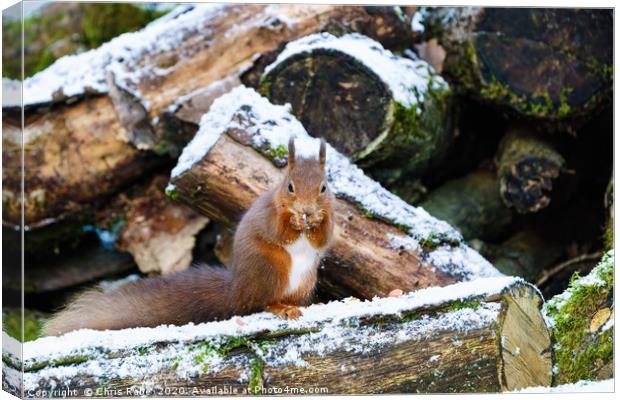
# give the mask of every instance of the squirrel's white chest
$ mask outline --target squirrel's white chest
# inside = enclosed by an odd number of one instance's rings
[[[289,273],[288,288],[287,286],[286,294],[291,294],[295,292],[309,273],[317,266],[320,256],[319,250],[313,247],[305,235],[302,234],[296,241],[284,247],[290,256],[292,261]]]

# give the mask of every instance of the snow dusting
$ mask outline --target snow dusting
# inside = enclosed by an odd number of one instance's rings
[[[415,13],[412,19],[412,22],[411,27],[414,32],[418,32],[423,33],[425,30],[423,23],[425,11],[423,7],[420,7]]]
[[[526,284],[522,279],[510,277],[498,277],[458,283],[447,287],[431,287],[397,297],[376,298],[371,301],[348,302],[344,301],[334,301],[327,304],[312,305],[304,309],[302,317],[296,320],[286,321],[264,312],[241,317],[236,317],[229,320],[179,326],[170,325],[153,328],[135,328],[112,331],[98,331],[85,329],[68,333],[59,337],[45,337],[23,344],[25,368],[43,361],[90,354],[95,351],[107,353],[125,352],[163,342],[190,343],[211,338],[230,336],[250,335],[265,331],[276,331],[284,329],[305,329],[322,325],[338,325],[343,321],[373,315],[399,315],[403,312],[437,305],[452,301],[486,297],[501,293],[514,285]],[[16,351],[5,346],[3,352]]]
[[[2,77],[2,107],[21,107],[22,85],[20,81]]]
[[[487,327],[495,321],[501,308],[500,303],[488,303],[474,309],[466,308],[441,314],[437,316],[424,315],[418,319],[402,324],[395,330],[371,326],[363,326],[329,325],[317,332],[310,333],[306,335],[292,336],[288,339],[279,342],[268,348],[264,358],[267,365],[274,366],[280,366],[291,364],[301,367],[308,366],[307,362],[303,359],[303,355],[308,353],[323,356],[336,350],[358,354],[368,354],[384,347],[412,340],[419,341],[429,340],[434,336],[442,332],[466,332]],[[440,356],[433,356],[429,361],[437,361]]]
[[[433,69],[429,64],[421,60],[413,60],[397,56],[388,50],[384,49],[380,43],[361,34],[351,33],[338,37],[326,32],[310,35],[289,43],[279,55],[276,60],[265,69],[265,74],[267,74],[283,62],[293,56],[302,53],[311,53],[317,51],[337,51],[347,54],[365,65],[379,77],[388,87],[392,93],[395,101],[407,107],[414,105],[421,101],[428,90],[428,85],[435,85],[435,89],[448,88],[447,84]]]
[[[146,55],[155,54],[175,49],[189,35],[221,15],[220,12],[227,6],[222,4],[205,3],[191,6],[181,5],[162,18],[154,21],[140,31],[124,33],[99,47],[80,54],[61,57],[46,69],[24,80],[23,89],[23,102],[25,106],[47,103],[66,98],[79,97],[89,93],[108,93],[106,78],[109,71],[114,72],[115,82],[125,89],[128,83],[137,83],[141,75],[149,72],[138,66]],[[3,107],[14,107],[20,104],[8,103],[3,102]]]
[[[444,245],[428,253],[427,254],[426,261],[449,275],[458,277],[464,280],[470,280],[479,277],[486,277],[501,276],[501,273],[494,268],[490,263],[474,250],[468,246],[462,244],[456,247]]]
[[[597,381],[592,381],[582,380],[575,383],[561,385],[553,387],[547,387],[543,386],[526,388],[511,392],[509,393],[585,393],[601,393],[614,392],[614,379],[607,379],[609,380]]]
[[[544,304],[543,309],[543,315],[548,326],[551,327],[555,327],[555,320],[552,314],[554,310],[559,310],[570,300],[574,293],[579,287],[588,286],[605,286],[606,282],[600,276],[602,270],[610,265],[613,269],[614,259],[614,250],[610,249],[603,257],[596,267],[591,270],[587,275],[572,282],[568,288],[564,292],[557,295]]]
[[[48,361],[87,357],[84,362],[44,368],[24,374],[26,389],[36,388],[42,377],[58,384],[78,374],[84,376],[129,378],[149,384],[149,379],[161,370],[172,366],[180,378],[187,379],[207,373],[212,374],[228,366],[236,368],[243,363],[235,357],[248,357],[241,354],[228,357],[210,350],[213,345],[222,344],[231,337],[248,337],[260,333],[285,330],[300,331],[314,329],[302,335],[291,335],[264,348],[255,348],[255,353],[268,365],[275,366],[287,364],[306,365],[303,356],[308,353],[321,355],[337,349],[360,354],[371,352],[385,346],[409,340],[424,340],[438,332],[448,330],[462,332],[483,328],[494,322],[500,310],[500,303],[483,303],[474,309],[468,308],[427,315],[399,324],[393,329],[384,329],[372,324],[358,324],[359,318],[381,315],[401,316],[403,312],[459,300],[482,298],[501,293],[514,285],[525,284],[522,279],[502,277],[459,283],[452,286],[427,288],[395,298],[391,297],[355,302],[338,301],[307,307],[299,320],[286,321],[267,313],[261,313],[214,322],[181,326],[162,326],[154,328],[137,328],[112,331],[78,330],[59,337],[46,337],[24,344],[24,365],[26,369]],[[11,357],[10,349],[5,346],[3,355]],[[247,371],[239,371],[240,376],[247,375]],[[152,347],[159,343],[157,351]],[[437,362],[437,357],[430,359]]]

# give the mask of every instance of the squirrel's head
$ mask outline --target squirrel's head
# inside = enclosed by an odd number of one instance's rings
[[[317,158],[305,158],[296,156],[295,145],[295,137],[290,137],[288,145],[288,169],[287,174],[279,189],[279,202],[278,207],[280,211],[289,215],[289,223],[296,231],[308,230],[320,224],[329,216],[333,196],[325,178],[326,146],[325,141],[321,139],[320,146]]]

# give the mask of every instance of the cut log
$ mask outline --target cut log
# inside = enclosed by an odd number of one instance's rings
[[[543,312],[553,331],[553,340],[554,384],[572,383],[581,380],[599,380],[611,378],[613,374],[614,302],[613,298],[614,280],[614,250],[610,250],[603,257],[598,265],[585,277],[575,276],[564,293],[554,297],[544,304]]]
[[[518,276],[523,278],[532,283],[536,281],[543,271],[545,269],[550,267],[561,258],[564,253],[564,249],[561,243],[536,229],[525,229],[514,234],[499,245],[480,243],[470,243],[475,248],[497,268],[501,272],[510,276]]]
[[[550,337],[540,311],[542,299],[535,288],[516,278],[488,278],[441,288],[430,288],[409,294],[360,302],[352,299],[307,307],[300,319],[286,322],[266,312],[224,321],[178,327],[170,326],[114,331],[80,331],[57,337],[46,337],[24,345],[24,389],[33,393],[61,387],[69,392],[68,397],[101,395],[116,396],[164,394],[168,396],[211,394],[227,389],[229,394],[259,393],[276,394],[285,387],[323,390],[323,394],[495,392],[551,384],[551,366]],[[15,359],[5,348],[5,368],[15,369]]]
[[[115,114],[109,112],[109,99],[101,97],[91,101],[88,105],[60,106],[50,113],[29,115],[25,118],[24,143],[24,222],[31,229],[37,229],[67,219],[73,215],[85,213],[89,209],[88,205],[100,198],[110,194],[162,163],[154,154],[143,153],[116,135],[123,130],[117,123]],[[21,131],[18,119],[3,118],[3,220],[5,224],[18,225],[21,219],[20,202],[22,155]]]
[[[308,36],[288,44],[273,63],[266,68],[261,84],[261,92],[275,104],[291,104],[295,115],[312,136],[323,137],[339,151],[355,160],[362,166],[376,165],[374,169],[387,170],[376,172],[381,176],[394,180],[403,175],[419,176],[440,160],[452,138],[451,92],[445,81],[425,61],[402,58],[384,50],[380,43],[358,34],[352,34],[336,37],[327,32]]]
[[[429,194],[425,200],[419,204],[423,208],[435,217],[446,221],[459,230],[465,240],[476,239],[489,240],[493,241],[499,239],[507,233],[513,218],[512,213],[503,203],[497,191],[497,178],[494,172],[486,170],[477,170],[461,178],[449,181]]]
[[[505,204],[520,213],[535,213],[548,206],[551,201],[551,192],[553,188],[553,181],[557,179],[564,170],[565,160],[552,145],[543,139],[526,130],[517,128],[509,130],[500,143],[497,153],[499,189],[501,197]]]
[[[518,113],[532,118],[550,121],[586,119],[603,104],[610,101],[613,87],[613,13],[611,9],[509,8],[441,7],[426,10],[422,17],[425,29],[425,39],[437,38],[446,52],[442,73],[459,88],[485,101],[511,109]]]
[[[122,35],[98,48],[78,55],[63,57],[45,70],[24,81],[24,105],[28,111],[25,120],[25,220],[28,225],[51,223],[63,213],[78,213],[84,205],[115,191],[147,172],[156,162],[153,154],[175,154],[191,136],[187,133],[156,126],[159,118],[176,99],[222,79],[234,79],[251,66],[256,55],[275,50],[288,41],[319,31],[330,22],[361,31],[380,40],[407,41],[405,21],[400,27],[386,25],[396,22],[376,8],[310,5],[223,5],[203,4],[189,7],[184,6],[137,32]],[[20,153],[21,137],[20,102],[7,101],[2,106],[8,117],[3,118],[3,163],[3,219],[14,226],[20,219],[21,158]]]
[[[208,219],[183,204],[175,203],[165,196],[164,190],[169,177],[163,175],[157,175],[147,184],[134,187],[126,196],[122,196],[113,207],[119,210],[111,215],[104,209],[107,219],[117,216],[122,218],[123,225],[118,234],[118,238],[115,244],[119,250],[126,251],[132,255],[140,270],[144,273],[160,273],[164,274],[185,269],[192,263],[192,251],[194,247],[196,234],[206,226]]]
[[[394,289],[411,290],[428,286],[449,284],[459,280],[499,274],[495,269],[471,249],[463,244],[460,234],[446,223],[433,218],[422,209],[410,206],[367,177],[345,157],[328,145],[327,177],[331,188],[338,198],[335,207],[335,242],[320,270],[320,279],[337,292],[336,297],[348,294],[368,298],[378,295],[386,295]],[[302,153],[316,156],[318,141],[310,138],[303,127],[290,112],[289,107],[273,105],[254,91],[244,87],[239,87],[215,101],[201,122],[200,130],[184,150],[177,166],[173,169],[171,183],[167,190],[168,195],[190,205],[209,217],[233,229],[243,213],[259,194],[277,184],[285,172],[282,168],[286,163],[286,144],[290,135],[297,136]]]

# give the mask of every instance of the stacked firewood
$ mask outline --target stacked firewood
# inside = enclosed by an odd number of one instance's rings
[[[353,297],[367,299],[504,275],[522,277],[496,292],[477,291],[467,298],[468,308],[498,311],[479,327],[480,344],[473,344],[473,333],[449,331],[424,339],[438,348],[449,378],[442,387],[423,373],[404,379],[386,364],[385,371],[393,380],[379,391],[495,391],[552,383],[551,339],[540,310],[541,299],[533,284],[548,298],[565,290],[573,272],[588,273],[613,245],[612,110],[612,11],[606,10],[366,7],[290,5],[186,5],[141,30],[120,37],[92,51],[62,59],[24,83],[24,129],[21,133],[20,104],[4,97],[3,118],[3,230],[7,252],[3,285],[14,292],[25,289],[27,307],[49,310],[84,285],[129,273],[164,274],[190,267],[194,261],[228,264],[230,241],[239,218],[257,196],[279,180],[287,159],[287,136],[324,138],[329,143],[328,180],[337,197],[335,244],[321,266],[316,302]],[[455,305],[447,302],[429,307],[404,308],[417,318],[439,319]],[[356,322],[361,332],[377,321],[398,333],[409,321],[400,315],[397,320],[375,317]],[[460,359],[453,347],[443,347],[450,335],[471,343],[477,355]],[[416,353],[422,345],[416,340],[383,349],[380,358]],[[480,362],[490,379],[461,377],[458,366]],[[319,364],[314,370],[289,372],[311,380],[335,374]],[[249,341],[239,355],[252,367],[257,354]],[[71,385],[82,389],[96,386],[89,377],[74,376]],[[19,242],[24,229],[25,281],[21,282]],[[59,383],[47,377],[34,385],[42,389]],[[504,332],[514,343],[491,337],[490,332]],[[343,375],[354,376],[354,363],[344,363]],[[413,367],[420,361],[407,355],[401,360]],[[270,382],[285,380],[274,367]],[[517,342],[525,331],[533,339],[528,343]],[[340,363],[342,357],[335,349],[329,356]],[[322,321],[305,333],[323,329]],[[22,158],[24,170],[23,198],[21,183]],[[319,363],[312,355],[304,362]],[[121,379],[116,385],[134,385]]]

